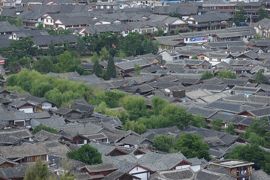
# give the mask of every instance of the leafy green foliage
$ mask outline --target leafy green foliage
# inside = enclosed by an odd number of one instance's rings
[[[214,74],[211,72],[207,71],[203,73],[201,77],[201,81],[202,80],[210,79],[214,77]]]
[[[91,53],[98,52],[102,60],[107,60],[109,56],[113,56],[117,55],[121,57],[124,56],[132,56],[144,54],[149,53],[156,53],[158,49],[157,44],[155,43],[146,36],[142,35],[138,33],[131,33],[124,37],[111,33],[102,33],[98,35],[96,35],[83,37],[81,43],[84,45],[80,45],[87,48],[87,51]]]
[[[50,35],[65,35],[73,33],[72,32],[72,31],[68,29],[64,30],[65,29],[59,29],[55,30],[53,29],[49,29],[48,32]]]
[[[95,61],[94,64],[93,70],[95,75],[98,77],[102,77],[103,75],[103,71],[99,63],[99,61]]]
[[[218,120],[213,120],[211,123],[212,128],[215,130],[220,131],[222,128],[223,123],[222,120],[216,119]]]
[[[221,70],[223,71],[219,71],[217,75],[219,78],[226,78],[235,79],[236,78],[236,74],[233,72],[229,70]]]
[[[54,64],[51,58],[49,57],[41,57],[38,61],[34,62],[33,68],[37,71],[43,73],[55,72],[54,71]]]
[[[206,122],[204,118],[200,116],[193,115],[193,117],[190,123],[192,126],[199,127],[206,127]]]
[[[268,84],[269,82],[266,76],[264,76],[263,72],[264,74],[264,70],[260,70],[256,73],[255,78],[255,82],[258,83],[263,83]]]
[[[270,148],[270,132],[266,130],[269,129],[269,125],[270,127],[268,120],[265,118],[261,118],[263,119],[255,119],[253,123],[248,127],[244,135],[244,138],[248,140],[247,141],[253,144],[259,145],[263,146],[267,148]]]
[[[236,128],[234,127],[233,123],[230,123],[226,129],[224,130],[228,133],[234,135],[235,133],[234,129]]]
[[[32,59],[31,57],[36,55],[36,50],[37,50],[34,46],[33,48],[33,43],[31,39],[29,38],[23,38],[23,39],[16,41],[12,41],[9,48],[0,49],[0,51],[1,55],[7,58],[7,66],[10,70],[15,72],[19,70],[21,66],[26,66],[24,67],[30,68],[31,66]]]
[[[25,91],[32,93],[32,95],[41,97],[45,97],[52,102],[60,106],[78,98],[84,98],[89,101],[93,93],[91,88],[81,83],[60,79],[52,78],[34,71],[23,70],[19,73],[15,75],[10,76],[7,81],[8,86],[17,86],[21,88]]]
[[[72,174],[68,173],[64,173],[66,174],[60,175],[60,180],[75,180],[75,178]]]
[[[169,103],[163,99],[159,97],[155,96],[154,98],[153,96],[152,103],[152,110],[154,115],[159,115],[159,114]]]
[[[88,144],[81,146],[80,148],[76,150],[70,151],[67,155],[69,158],[83,162],[90,165],[93,165],[102,163],[102,161],[101,154],[94,148]]]
[[[175,145],[175,149],[179,151],[184,154],[187,158],[197,157],[200,158],[204,158],[208,160],[210,159],[209,153],[208,152],[209,148],[208,146],[203,140],[200,136],[193,134],[182,134],[177,140]]]
[[[240,23],[244,23],[246,19],[245,15],[246,13],[242,7],[241,7],[237,9],[236,10],[233,18],[233,22],[238,26],[242,24]]]
[[[55,129],[44,125],[39,125],[37,126],[33,129],[32,133],[35,134],[40,131],[42,130],[52,133],[56,134],[57,133],[59,132]]]
[[[155,97],[152,100],[152,109],[148,109],[144,98],[140,96],[132,96],[116,90],[106,91],[91,88],[88,86],[77,82],[61,79],[53,78],[39,73],[35,71],[30,71],[24,70],[17,74],[10,76],[7,81],[7,85],[10,87],[18,88],[31,93],[33,95],[45,98],[59,106],[67,105],[76,99],[83,98],[92,104],[97,106],[96,111],[110,116],[117,117],[125,124],[125,129],[130,129],[142,134],[146,129],[167,127],[172,126],[176,126],[181,129],[182,129],[189,125],[193,125],[199,127],[205,127],[205,121],[203,117],[193,116],[180,107],[169,103],[161,98]]]
[[[25,175],[24,180],[46,180],[50,178],[50,174],[47,166],[44,162],[43,164],[40,160],[36,162],[35,165],[32,166],[28,168]]]
[[[238,159],[255,163],[254,168],[257,169],[262,169],[269,174],[270,174],[270,168],[269,164],[270,160],[270,153],[268,152],[263,151],[259,146],[255,145],[239,145],[232,150],[232,152],[227,155],[226,158],[233,159]]]
[[[127,56],[132,56],[144,54],[149,53],[156,53],[157,51],[157,46],[150,40],[145,38],[144,36],[137,33],[129,33],[128,35],[121,40],[120,48],[124,51]]]
[[[136,75],[140,75],[141,71],[141,67],[139,65],[135,64],[134,70],[135,70]]]
[[[79,66],[80,62],[71,52],[67,51],[65,51],[65,52],[61,54],[58,57],[57,55],[58,63],[56,65],[56,72],[61,72],[59,73],[68,72],[73,72],[77,70],[78,68],[78,64]]]
[[[122,98],[127,95],[125,93],[118,90],[111,90],[109,91],[100,91],[96,98],[96,102],[93,104],[99,104],[103,102],[109,107],[111,108],[115,108],[120,106],[120,102],[121,98]]]
[[[114,62],[114,60],[111,56],[108,61],[107,69],[106,73],[105,77],[106,75],[105,79],[117,78],[116,77],[116,68]]]
[[[137,96],[125,96],[121,101],[121,105],[126,109],[129,114],[129,119],[131,120],[135,120],[146,115],[147,111],[146,110],[146,106],[145,99],[143,97]]]
[[[99,53],[100,55],[100,60],[105,61],[103,60],[108,60],[110,56],[109,52],[104,46]]]
[[[169,135],[158,135],[154,137],[153,142],[153,146],[157,149],[164,152],[169,152],[173,151],[174,146],[175,142],[175,138]]]
[[[125,129],[127,130],[131,130],[136,132],[140,134],[144,133],[146,131],[146,127],[145,126],[142,122],[128,121],[127,121],[124,126]]]
[[[199,127],[204,127],[205,125],[205,120],[202,118],[195,116],[187,112],[182,108],[172,104],[170,104],[164,100],[158,97],[154,97],[152,100],[152,109],[149,111],[145,110],[142,112],[140,112],[140,108],[136,108],[136,106],[132,105],[134,103],[130,103],[129,107],[123,106],[127,111],[130,116],[130,112],[135,115],[137,115],[132,118],[134,119],[129,118],[136,121],[132,123],[134,127],[136,123],[139,124],[144,124],[144,126],[148,129],[156,128],[160,128],[172,126],[176,126],[181,129],[182,129],[189,125],[193,125]],[[126,101],[128,101],[129,97],[125,97]],[[132,110],[130,110],[126,109],[128,108]],[[145,106],[145,102],[144,105],[142,106]],[[142,108],[145,109],[145,107]],[[128,127],[125,128],[128,129]]]
[[[265,18],[269,18],[269,16],[268,12],[265,8],[261,7],[258,11],[257,13],[258,15],[258,20],[261,20]]]
[[[20,87],[18,86],[7,86],[6,89],[11,92],[16,92],[17,93],[24,94],[27,92],[25,91]]]
[[[192,115],[186,112],[185,110],[174,105],[168,105],[162,110],[161,114],[164,118],[168,120],[166,123],[167,126],[171,126],[170,125],[175,123],[180,129],[182,129],[187,126],[188,126],[191,119],[192,119]]]
[[[22,19],[18,17],[12,17],[4,16],[0,16],[0,21],[7,21],[11,24],[16,26],[19,27],[23,25]]]

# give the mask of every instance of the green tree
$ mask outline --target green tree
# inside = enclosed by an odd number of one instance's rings
[[[44,97],[45,93],[53,89],[53,87],[49,82],[45,82],[35,81],[32,84],[32,89],[31,87],[30,93],[34,95],[34,96],[43,97]]]
[[[54,69],[54,65],[50,57],[43,57],[38,60],[34,62],[33,68],[39,72],[44,73],[54,72],[55,71]]]
[[[63,102],[62,98],[62,94],[59,89],[55,88],[45,93],[45,98],[54,103],[58,106],[61,106]]]
[[[214,74],[211,72],[207,71],[203,73],[201,77],[201,81],[202,80],[210,79],[214,77]]]
[[[145,126],[142,122],[136,121],[128,121],[126,122],[125,123],[124,128],[127,130],[131,130],[137,133],[141,134],[145,132],[146,131],[146,127]]]
[[[258,71],[255,76],[255,82],[257,83],[261,83],[259,84],[264,83],[266,84],[269,83],[267,78],[264,74],[264,69],[263,71],[262,69]]]
[[[134,67],[135,73],[137,76],[140,75],[141,71],[141,67],[138,65],[136,63]]]
[[[44,162],[43,164],[40,160],[36,162],[35,165],[32,166],[28,168],[25,175],[24,180],[45,180],[49,179],[50,175],[47,165]]]
[[[103,73],[103,71],[98,61],[95,61],[93,69],[94,73],[97,77],[102,77]]]
[[[73,99],[84,98],[88,101],[93,98],[93,89],[81,83],[67,80],[63,79],[53,78],[49,76],[43,75],[35,71],[23,70],[18,73],[9,77],[7,81],[7,86],[17,86],[21,88],[25,91],[29,92],[36,95],[43,96],[52,102],[59,106],[70,103]]]
[[[125,51],[124,53],[123,50],[119,50],[119,51],[116,56],[121,59],[126,57]]]
[[[27,56],[20,58],[17,63],[22,67],[30,69],[32,68],[32,58],[30,57],[25,57]]]
[[[11,52],[12,56],[16,55],[14,56],[21,58],[27,56],[32,56],[36,55],[36,48],[34,48],[34,44],[32,40],[33,39],[31,39],[27,37],[28,38],[23,38],[19,40],[15,41],[12,41],[10,47]]]
[[[140,55],[148,53],[156,53],[158,49],[158,46],[152,41],[143,35],[142,35],[138,33],[129,33],[127,36],[123,37],[120,41],[120,48],[127,56],[131,56]]]
[[[220,131],[222,129],[223,121],[218,119],[217,120],[213,120],[211,123],[212,128],[215,130]]]
[[[235,13],[233,17],[233,22],[238,26],[242,24],[240,23],[244,23],[246,19],[245,15],[246,13],[242,7],[241,7],[237,9],[236,9]]]
[[[91,60],[93,63],[94,63],[100,60],[100,58],[96,52],[92,55]]]
[[[191,122],[189,123],[193,126],[200,127],[206,127],[206,122],[204,118],[203,117],[194,115],[192,118]]]
[[[165,31],[161,29],[157,29],[159,30],[155,32],[154,35],[157,36],[162,36],[166,33],[163,32]]]
[[[36,26],[36,28],[40,30],[44,29],[43,23],[38,23]]]
[[[107,60],[109,59],[110,55],[108,50],[104,47],[103,47],[99,53],[100,54],[100,58],[102,61]]]
[[[235,79],[236,78],[236,74],[233,72],[229,70],[221,70],[223,71],[219,71],[217,75],[219,78],[226,78]]]
[[[137,96],[125,96],[121,101],[122,106],[126,109],[129,115],[130,120],[136,120],[141,117],[145,116],[147,112],[146,110],[146,106],[145,99],[143,97]]]
[[[152,102],[152,106],[153,114],[158,115],[159,115],[164,108],[168,105],[168,102],[165,100],[159,97],[155,96],[154,98],[153,96]]]
[[[64,173],[66,174],[60,175],[60,180],[75,180],[75,179],[74,175],[73,175],[69,173]]]
[[[227,133],[234,135],[235,133],[234,129],[236,128],[234,126],[231,122],[225,130]]]
[[[254,168],[257,169],[262,169],[269,173],[270,171],[268,164],[270,159],[269,157],[270,153],[264,151],[256,145],[240,145],[236,147],[227,155],[226,154],[226,158],[233,159],[242,160],[246,161],[253,162],[255,163]]]
[[[57,57],[58,61],[58,63],[56,65],[56,70],[61,73],[62,72],[73,72],[77,70],[79,65],[80,65],[80,61],[70,52],[69,51],[65,51],[65,52],[61,54]]]
[[[114,62],[114,60],[111,56],[108,61],[107,69],[106,74],[106,79],[116,78],[116,70]]]
[[[184,154],[187,158],[197,157],[200,158],[204,158],[208,160],[210,159],[209,152],[208,153],[209,148],[208,146],[203,140],[200,136],[193,134],[182,134],[177,140],[176,142],[175,149],[179,151]]]
[[[113,108],[119,107],[120,105],[120,99],[124,97],[126,95],[125,93],[118,90],[109,90],[111,91],[106,91],[103,93],[101,93],[98,95],[97,96],[99,103],[101,102],[105,102],[108,107]]]
[[[61,163],[61,168],[63,168],[63,172],[64,170],[63,174],[60,175],[60,180],[75,180],[75,178],[73,174],[71,174],[72,168],[72,166],[70,162],[67,158],[63,158],[65,159],[62,159],[60,163]]]
[[[40,131],[42,130],[52,133],[56,134],[59,132],[55,129],[47,126],[41,124],[41,125],[36,126],[33,130],[32,133],[35,134]]]
[[[52,56],[56,56],[57,54],[57,52],[54,44],[52,42],[49,44],[48,55]]]
[[[161,111],[161,115],[167,120],[165,121],[163,121],[163,127],[167,127],[173,125],[178,125],[176,126],[180,129],[182,129],[189,125],[191,120],[192,120],[192,116],[191,114],[186,112],[184,109],[180,108],[175,105],[171,105],[171,104],[167,106]]]
[[[258,15],[258,20],[261,20],[265,18],[269,18],[269,16],[268,12],[265,8],[261,7],[258,11],[257,13]]]
[[[23,26],[23,22],[21,18],[20,17],[16,17],[14,21],[14,24],[18,27],[19,27]]]
[[[259,145],[269,148],[270,148],[269,135],[270,134],[267,129],[269,129],[270,127],[268,120],[265,118],[261,118],[263,119],[255,119],[252,124],[248,127],[244,135],[244,138],[247,139],[248,142]]]
[[[69,158],[83,162],[90,165],[93,165],[102,163],[102,159],[101,154],[98,152],[99,151],[88,144],[81,146],[79,149],[70,151],[67,155]]]
[[[173,136],[167,135],[158,135],[154,137],[153,142],[153,146],[157,149],[164,152],[171,152],[173,149],[175,141],[175,138]]]
[[[253,132],[249,132],[247,139],[247,141],[251,143],[251,144],[258,145],[262,145],[263,147],[265,140],[264,142],[264,138]]]

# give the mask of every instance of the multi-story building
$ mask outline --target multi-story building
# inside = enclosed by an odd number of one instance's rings
[[[238,160],[221,160],[223,161],[211,162],[209,165],[208,169],[212,170],[219,169],[224,169],[224,172],[234,178],[238,180],[249,180],[251,177],[253,169],[252,166],[255,164],[251,162],[249,162]]]

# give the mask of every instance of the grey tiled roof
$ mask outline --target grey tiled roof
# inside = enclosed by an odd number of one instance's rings
[[[147,152],[149,153],[144,154],[138,161],[139,164],[155,172],[156,171],[169,170],[173,168],[177,165],[182,161],[186,159],[184,155],[180,153],[160,154],[162,153]]]
[[[4,33],[13,32],[19,31],[19,30],[16,26],[12,25],[8,22],[4,21],[0,21],[0,33]]]
[[[42,130],[38,132],[34,135],[34,139],[38,141],[49,141],[58,140],[60,137],[60,135],[48,132],[49,131],[47,131]]]
[[[78,135],[89,135],[99,133],[102,129],[102,127],[98,125],[91,123],[87,122],[89,123],[84,124],[78,123],[73,123],[65,124],[64,126],[60,127],[57,128],[65,133],[65,134],[73,136],[80,134]]]
[[[263,180],[270,179],[270,175],[269,175],[262,170],[257,170],[253,171],[253,172],[251,176],[251,179],[258,180]]]
[[[216,180],[220,179],[227,180],[233,180],[233,178],[225,174],[218,173],[203,169],[204,170],[199,171],[196,176],[196,180]]]
[[[26,143],[19,146],[1,146],[0,150],[0,154],[5,157],[9,159],[26,157],[31,156],[46,155],[47,153],[46,147],[44,145],[40,144],[32,144]]]
[[[197,106],[193,106],[189,108],[188,111],[189,112],[193,114],[193,115],[197,115],[205,118],[208,118],[212,115],[218,111],[211,108],[206,108]]]
[[[6,179],[19,179],[24,177],[27,169],[28,168],[28,164],[21,164],[19,165],[14,167],[0,168],[0,177]]]
[[[250,110],[254,109],[253,107],[245,106],[244,106],[240,103],[236,103],[228,102],[219,100],[217,101],[216,101],[207,105],[208,108],[212,108],[228,112],[233,113],[239,113],[243,111],[244,110]]]
[[[6,121],[21,120],[28,120],[30,119],[28,115],[23,112],[15,111],[16,112],[10,111],[0,111],[0,122],[2,121]]]
[[[232,18],[232,16],[231,15],[227,13],[212,12],[204,14],[192,16],[196,22],[203,23],[207,22],[222,21],[226,21]]]
[[[163,176],[171,180],[187,179],[192,179],[193,175],[194,177],[194,172],[192,170],[188,169],[184,169],[182,170],[167,172],[162,173],[162,177]]]
[[[77,41],[77,37],[74,35],[60,35],[56,36],[52,35],[42,35],[40,36],[36,36],[32,38],[33,41],[35,45],[40,46],[47,46],[51,44],[57,44],[72,43],[76,43]]]
[[[33,128],[41,124],[45,125],[46,126],[54,128],[59,130],[60,128],[66,124],[65,119],[62,117],[54,115],[55,116],[49,117],[51,118],[39,119],[32,119],[31,121],[31,125]]]
[[[32,136],[32,135],[28,129],[15,129],[13,130],[6,130],[0,131],[0,144],[14,144],[20,141],[21,140],[28,139],[26,138],[31,138]]]

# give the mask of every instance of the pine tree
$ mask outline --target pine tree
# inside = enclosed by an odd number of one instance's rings
[[[108,61],[107,69],[106,76],[107,79],[114,78],[116,77],[116,70],[113,58],[111,56]]]
[[[93,69],[95,75],[99,77],[102,77],[102,73],[103,74],[101,66],[100,66],[98,61],[95,61]]]

